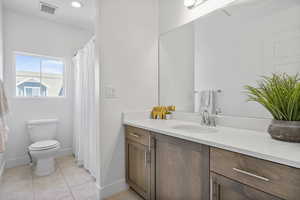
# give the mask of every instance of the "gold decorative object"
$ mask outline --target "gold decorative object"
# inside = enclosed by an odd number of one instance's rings
[[[151,114],[151,118],[154,119],[166,119],[166,115],[172,113],[172,111],[175,111],[176,107],[174,106],[155,106],[157,107],[153,107]]]

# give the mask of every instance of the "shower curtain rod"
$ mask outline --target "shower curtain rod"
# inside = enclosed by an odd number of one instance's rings
[[[83,49],[86,45],[88,43],[92,41],[93,42],[95,42],[96,38],[95,36],[96,35],[92,36],[90,40],[81,48],[77,50],[73,56],[74,57],[76,57],[79,51]]]

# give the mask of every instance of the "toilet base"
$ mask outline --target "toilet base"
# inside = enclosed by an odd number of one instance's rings
[[[46,176],[51,174],[55,172],[55,161],[53,157],[51,158],[41,159],[37,159],[37,161],[36,165],[34,169],[34,174],[38,176]]]

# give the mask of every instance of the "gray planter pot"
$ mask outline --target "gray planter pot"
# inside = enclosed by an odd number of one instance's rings
[[[279,140],[290,142],[296,142],[300,143],[300,121],[286,121],[272,120],[272,122],[268,129],[268,131],[272,138]]]

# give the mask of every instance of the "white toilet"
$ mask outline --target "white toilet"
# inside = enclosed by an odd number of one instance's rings
[[[56,119],[48,119],[46,120],[33,120],[27,122],[27,127],[32,143],[28,148],[30,154],[32,158],[36,163],[35,167],[34,172],[37,176],[45,176],[50,174],[55,171],[55,162],[54,158],[56,154],[60,148],[60,143],[56,140],[58,120]]]

